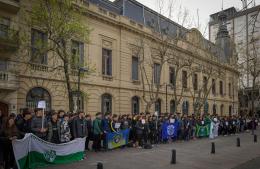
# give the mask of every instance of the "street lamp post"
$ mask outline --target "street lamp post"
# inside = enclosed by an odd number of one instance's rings
[[[81,72],[88,72],[88,69],[87,68],[79,67],[78,70],[78,86],[77,101],[77,110],[79,111],[80,104],[79,99],[80,101],[80,76]]]
[[[172,87],[172,85],[171,84],[167,84],[166,82],[166,113],[168,113],[168,86]]]
[[[168,113],[168,84],[166,84],[166,113]]]

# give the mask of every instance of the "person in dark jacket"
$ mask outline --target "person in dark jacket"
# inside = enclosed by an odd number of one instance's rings
[[[32,117],[31,112],[28,111],[28,109],[24,109],[23,114],[23,118],[20,119],[16,121],[16,125],[21,135],[21,137],[24,137],[26,133],[30,133],[32,132],[31,129],[31,125]]]
[[[109,118],[111,118],[111,114],[110,113],[106,113],[104,117],[101,121],[102,129],[103,133],[102,137],[103,143],[103,148],[106,149],[107,149],[106,135],[111,132],[110,123],[111,119]]]
[[[14,168],[15,164],[15,160],[13,150],[12,144],[12,140],[19,139],[20,139],[19,131],[18,130],[15,124],[15,119],[13,117],[9,117],[5,124],[4,125],[3,137],[4,137],[3,149],[4,159],[5,167],[3,168],[7,169]]]
[[[130,122],[127,116],[128,115],[123,115],[121,121],[121,129],[124,130],[131,128],[130,127]]]
[[[93,122],[93,148],[96,152],[101,150],[101,137],[103,134],[101,122],[102,115],[100,112],[96,114],[96,117],[94,121]]]
[[[141,117],[140,117],[137,122],[135,126],[136,130],[136,134],[137,140],[138,144],[137,142],[138,147],[142,147],[143,145],[144,127],[145,129],[145,119],[144,119]]]
[[[52,112],[51,119],[48,123],[48,132],[47,141],[51,142],[52,143],[59,144],[60,142],[61,130],[60,132],[61,127],[60,122],[58,119],[58,114],[56,112]]]
[[[48,124],[46,119],[43,113],[43,110],[38,108],[35,111],[36,116],[32,119],[31,125],[31,129],[33,133],[34,134],[40,138],[44,140],[48,139],[47,138]]]
[[[4,119],[1,109],[0,112],[0,145],[3,145],[3,140],[1,138],[3,134]],[[3,146],[0,146],[0,169],[1,167],[2,165],[3,167]]]
[[[83,111],[80,111],[78,114],[77,118],[76,116],[75,119],[73,121],[73,137],[76,138],[81,138],[88,137],[87,119],[86,121],[86,119]]]
[[[86,150],[89,150],[89,142],[92,138],[93,137],[92,128],[92,124],[91,117],[88,113],[88,115],[86,115],[87,127],[88,133],[88,137],[86,138],[85,147]]]

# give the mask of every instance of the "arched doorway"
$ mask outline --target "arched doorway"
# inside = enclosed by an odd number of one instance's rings
[[[217,113],[217,105],[215,104],[213,104],[212,111],[213,115],[216,115]]]
[[[29,108],[33,108],[31,109],[37,108],[38,102],[43,100],[46,101],[46,111],[50,111],[51,109],[51,97],[49,93],[46,89],[39,87],[34,87],[36,88],[32,88],[27,94],[26,99],[26,106]]]
[[[159,116],[161,113],[161,99],[158,99],[155,103],[155,111],[158,112]]]
[[[224,112],[224,105],[222,103],[220,109],[221,116],[223,116]]]
[[[2,102],[0,102],[0,110],[3,116],[8,116],[8,105]]]
[[[175,100],[171,100],[170,103],[170,113],[175,113],[176,111],[176,105]]]
[[[229,108],[229,116],[232,116],[232,105],[230,105]]]
[[[182,105],[182,110],[183,114],[184,114],[188,115],[189,113],[189,102],[188,101],[184,101]]]
[[[140,108],[139,97],[135,96],[133,97],[132,98],[132,114],[135,115],[140,113]]]
[[[109,94],[106,93],[102,95],[101,98],[102,99],[101,106],[101,110],[102,114],[108,113],[112,113],[112,96]]]

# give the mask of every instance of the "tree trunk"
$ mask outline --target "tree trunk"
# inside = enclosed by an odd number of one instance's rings
[[[70,82],[69,68],[69,64],[68,61],[64,61],[64,70],[65,78],[67,89],[69,100],[68,99],[69,103],[69,108],[70,112],[72,112],[74,107],[73,106],[73,99],[72,90]]]

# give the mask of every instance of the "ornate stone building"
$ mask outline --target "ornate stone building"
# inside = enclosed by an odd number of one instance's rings
[[[145,112],[146,103],[143,98],[144,90],[140,74],[139,60],[131,46],[138,46],[137,39],[143,37],[148,44],[160,44],[156,36],[163,33],[174,38],[173,42],[168,44],[172,50],[180,58],[193,60],[191,67],[210,68],[221,71],[217,76],[212,76],[207,79],[208,96],[204,104],[202,111],[221,115],[237,113],[238,99],[237,84],[238,76],[235,53],[225,46],[231,44],[223,22],[220,26],[218,46],[203,38],[200,32],[195,29],[188,30],[134,0],[117,0],[113,2],[105,0],[92,0],[88,1],[78,0],[77,4],[85,11],[82,21],[87,23],[91,30],[89,43],[85,43],[79,40],[71,40],[72,53],[78,52],[85,67],[94,67],[95,71],[80,79],[80,87],[82,94],[77,104],[79,108],[91,114],[98,112],[112,112],[117,114]],[[0,31],[0,109],[5,113],[16,113],[25,107],[35,108],[39,100],[45,100],[47,104],[47,110],[54,109],[63,109],[68,111],[68,96],[62,71],[54,68],[59,63],[51,53],[46,54],[39,60],[26,63],[23,58],[31,56],[33,52],[24,52],[19,44],[18,37],[25,32],[31,37],[31,44],[36,39],[44,41],[46,36],[39,29],[25,27],[24,14],[26,8],[30,9],[29,0],[0,0],[0,13],[2,17]],[[192,113],[194,103],[190,88],[194,89],[195,95],[197,88],[205,84],[205,72],[199,71],[195,74],[189,69],[181,70],[181,74],[177,77],[172,72],[176,66],[168,62],[162,66],[162,72],[158,75],[155,66],[147,69],[149,75],[153,74],[154,81],[160,84],[157,101],[151,107],[150,112],[173,112]],[[176,81],[178,99],[181,95],[180,104],[176,105],[174,100],[172,87],[166,88],[174,81]],[[74,102],[77,102],[77,72],[71,72],[72,85],[75,92]],[[143,47],[145,61],[149,59],[153,53],[153,49],[148,46]],[[148,90],[144,93],[152,92]]]

